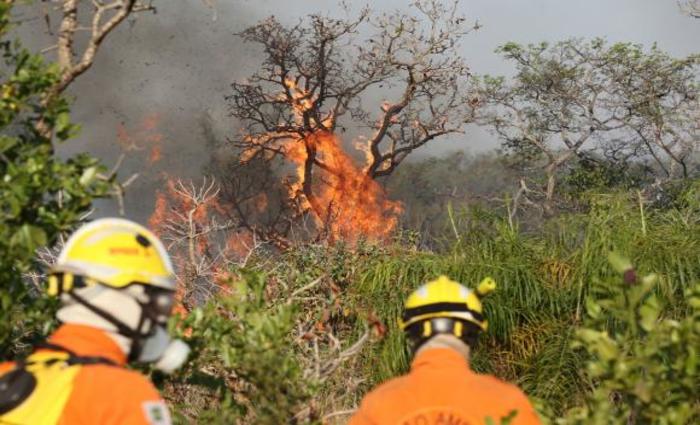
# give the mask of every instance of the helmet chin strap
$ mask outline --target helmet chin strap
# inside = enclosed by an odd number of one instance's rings
[[[144,308],[141,308],[141,315],[136,329],[131,328],[111,313],[103,309],[92,304],[74,291],[69,291],[67,295],[81,305],[92,312],[101,317],[113,325],[117,329],[117,333],[125,337],[131,341],[128,356],[128,361],[131,362],[137,360],[141,354],[145,340],[150,337],[155,329],[155,322],[150,319],[151,325],[147,332],[141,331],[148,318]]]

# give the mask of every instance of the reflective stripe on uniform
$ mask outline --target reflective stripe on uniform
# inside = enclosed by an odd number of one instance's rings
[[[68,353],[43,351],[29,355],[23,368],[34,376],[36,380],[36,386],[29,396],[17,407],[1,416],[0,417],[0,424],[27,425],[53,425],[57,424],[73,389],[75,378],[83,365],[69,365],[67,361],[69,357]]]

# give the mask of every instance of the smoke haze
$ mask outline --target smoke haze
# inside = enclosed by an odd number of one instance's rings
[[[124,147],[118,143],[120,133],[138,139],[140,134],[150,131],[160,133],[161,160],[151,163],[149,140],[135,140],[137,149],[132,149],[120,172],[124,178],[135,172],[142,174],[127,191],[126,213],[130,217],[144,222],[153,209],[154,192],[161,184],[160,174],[166,172],[172,176],[198,179],[213,152],[202,129],[203,120],[210,122],[213,137],[221,141],[235,134],[236,124],[228,117],[224,98],[231,83],[250,74],[260,61],[260,53],[252,46],[243,45],[233,34],[271,14],[291,24],[310,12],[337,14],[339,9],[332,0],[255,1],[233,0],[160,0],[155,2],[158,14],[142,14],[117,28],[104,42],[93,67],[70,87],[69,94],[75,97],[73,120],[83,126],[79,138],[60,147],[63,155],[86,151],[103,158],[107,166],[112,165]],[[571,37],[605,37],[611,41],[632,41],[649,46],[654,42],[674,56],[683,56],[697,52],[697,43],[700,38],[700,22],[682,15],[674,0],[567,1],[555,0],[463,0],[463,12],[483,25],[482,29],[468,37],[464,45],[464,54],[474,73],[508,74],[513,71],[492,50],[509,40],[524,43],[559,40]],[[25,21],[18,34],[29,48],[39,50],[51,45],[41,13],[44,3],[36,2],[21,11],[20,18]],[[455,149],[484,150],[498,146],[492,135],[470,126],[464,138],[436,143],[422,150],[418,155],[439,154]],[[406,8],[407,0],[372,1],[373,10]],[[114,214],[114,203],[99,204],[98,215]],[[365,2],[350,1],[354,9]]]

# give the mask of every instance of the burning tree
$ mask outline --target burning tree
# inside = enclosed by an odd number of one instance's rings
[[[155,210],[149,221],[149,226],[159,234],[171,255],[178,274],[178,304],[187,311],[196,305],[200,305],[227,285],[232,278],[231,271],[243,268],[254,253],[261,248],[262,244],[253,233],[239,233],[240,226],[234,221],[228,219],[225,209],[219,204],[220,187],[215,180],[204,178],[201,184],[172,179],[168,179],[166,188],[158,194]]]
[[[399,203],[389,200],[377,179],[389,175],[416,149],[443,136],[462,132],[464,123],[472,119],[472,104],[465,87],[470,72],[458,48],[464,36],[477,27],[459,14],[459,1],[447,4],[437,0],[419,0],[412,3],[410,11],[376,15],[363,8],[356,17],[339,19],[315,14],[293,26],[286,26],[271,16],[239,34],[245,41],[260,46],[265,56],[260,69],[243,82],[234,83],[228,99],[231,113],[242,125],[241,136],[231,141],[239,153],[237,173],[245,175],[248,168],[269,169],[253,180],[254,189],[234,181],[225,186],[225,194],[234,206],[242,224],[263,237],[286,243],[296,223],[305,223],[306,235],[318,238],[356,240],[361,237],[379,240],[386,238],[396,226],[401,208]],[[251,220],[259,208],[260,186],[268,196],[265,203],[277,213],[266,224]],[[359,166],[345,150],[340,135],[353,134],[356,149],[366,156],[365,166]],[[289,173],[290,165],[297,173]]]

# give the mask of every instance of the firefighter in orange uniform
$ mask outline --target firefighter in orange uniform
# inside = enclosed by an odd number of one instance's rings
[[[183,364],[190,350],[184,342],[170,339],[166,327],[173,304],[176,285],[173,269],[168,255],[158,238],[145,228],[128,220],[116,219],[99,219],[82,227],[68,240],[49,276],[48,289],[50,294],[60,296],[61,304],[57,317],[61,325],[46,343],[39,345],[27,358],[11,363],[0,364],[0,425],[118,425],[170,425],[171,421],[167,407],[150,381],[139,373],[125,368],[128,362],[154,363],[155,367],[169,373]]]
[[[490,277],[483,280],[475,292],[443,275],[436,280],[425,284],[410,295],[406,302],[404,315],[399,324],[413,343],[414,355],[410,372],[406,375],[386,382],[368,394],[348,425],[430,425],[437,424],[464,425],[499,424],[506,422],[512,425],[535,425],[541,423],[526,396],[516,387],[491,376],[477,374],[469,368],[470,347],[475,345],[479,333],[487,328],[480,297],[495,289],[495,283]]]

